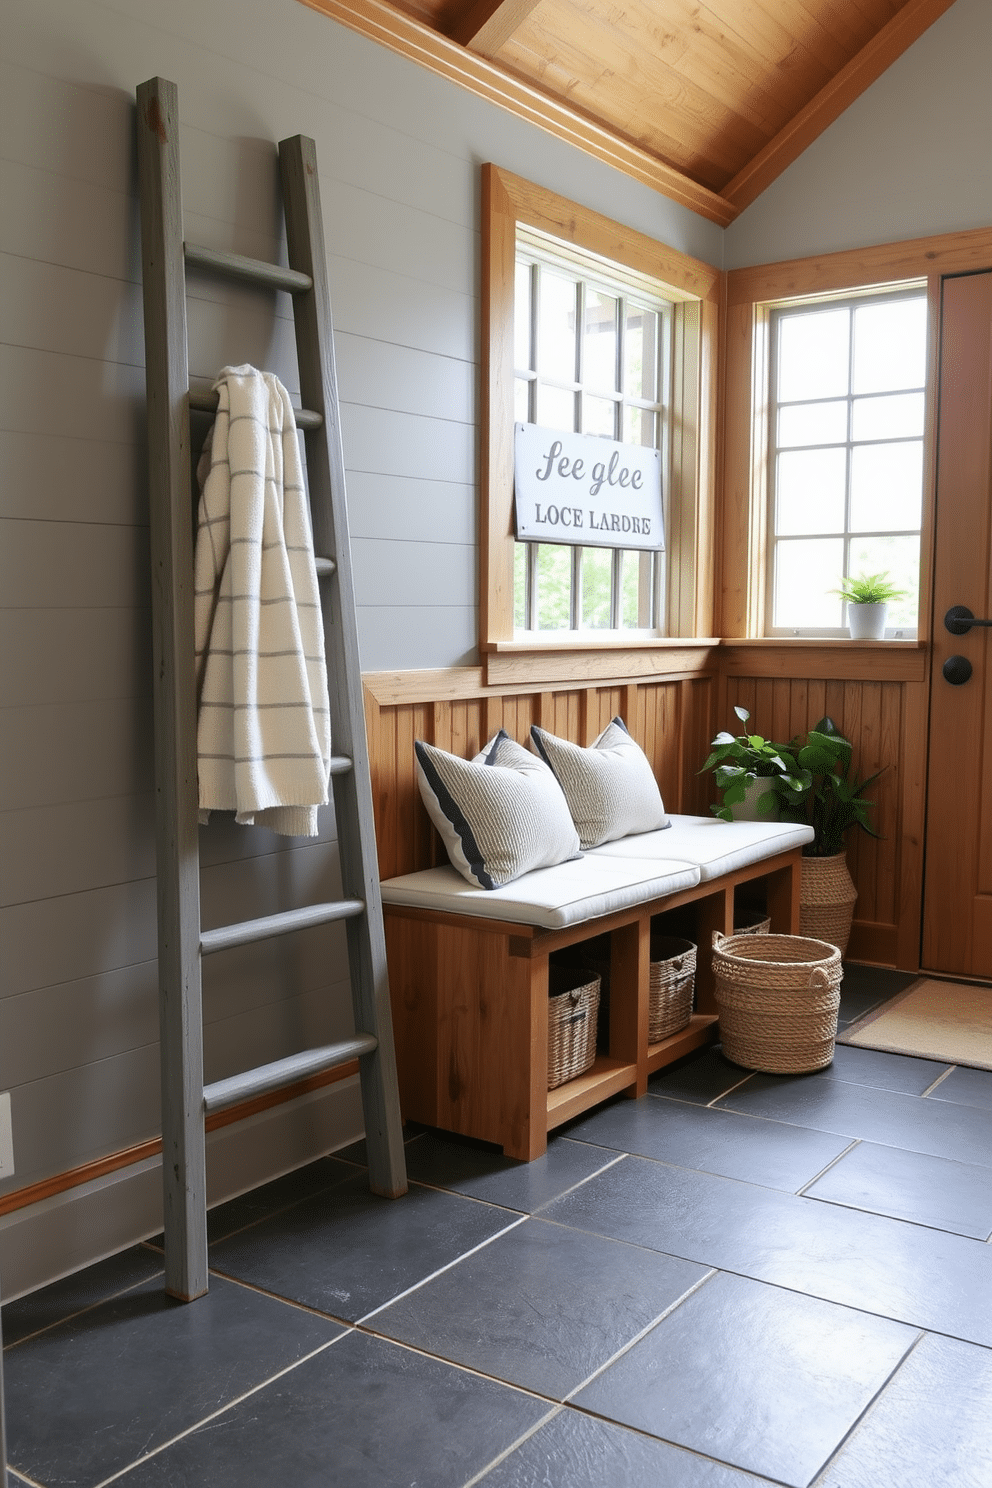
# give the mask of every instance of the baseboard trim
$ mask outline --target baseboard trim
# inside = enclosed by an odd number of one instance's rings
[[[0,1198],[0,1217],[75,1187],[83,1185],[122,1168],[136,1165],[161,1154],[162,1138],[154,1138],[10,1192]],[[205,1120],[205,1129],[208,1134],[224,1126],[243,1121],[253,1115],[299,1098],[303,1095],[349,1078],[358,1073],[358,1060],[353,1060],[332,1070],[326,1071],[264,1095],[252,1098],[207,1116]]]
[[[5,1197],[5,1211],[0,1217],[0,1274],[4,1301],[9,1301],[158,1234],[162,1226],[161,1140],[139,1145]],[[207,1137],[208,1207],[221,1203],[359,1139],[364,1134],[359,1078],[345,1067],[278,1092],[276,1101],[263,1096],[220,1114],[209,1126]]]

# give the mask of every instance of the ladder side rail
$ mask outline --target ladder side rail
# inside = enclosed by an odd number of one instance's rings
[[[4,1398],[2,1328],[0,1328],[0,1484],[3,1488],[7,1488],[8,1481],[7,1472],[7,1447]]]
[[[314,141],[302,135],[280,142],[279,151],[290,266],[311,276],[311,291],[294,296],[294,314],[302,404],[322,416],[323,428],[306,434],[307,466],[315,550],[336,560],[336,577],[327,584],[323,607],[333,747],[354,761],[350,775],[332,778],[344,896],[364,899],[367,913],[346,923],[356,1032],[374,1035],[377,1049],[361,1058],[361,1088],[372,1191],[391,1197],[405,1193],[407,1185],[391,1015],[353,583],[332,323]]]
[[[137,107],[147,393],[153,626],[159,987],[162,1079],[163,1177],[166,1291],[189,1301],[208,1290],[204,1130],[195,677],[194,673],[193,560],[185,282],[176,85],[158,77],[139,86]]]

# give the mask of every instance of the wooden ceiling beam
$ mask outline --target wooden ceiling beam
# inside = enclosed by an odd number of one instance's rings
[[[308,6],[547,131],[724,228],[737,216],[737,209],[719,195],[648,152],[471,51],[381,0],[300,0]]]
[[[532,12],[540,0],[474,0],[449,30],[451,39],[480,55],[492,58]]]
[[[955,0],[907,0],[903,7],[821,91],[722,189],[721,194],[737,214],[752,203],[772,182],[953,4]]]

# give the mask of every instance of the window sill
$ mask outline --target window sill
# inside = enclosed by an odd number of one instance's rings
[[[613,631],[568,631],[535,633],[524,638],[516,637],[512,640],[490,642],[486,648],[489,654],[523,654],[582,651],[672,649],[691,647],[711,647],[721,644],[719,638],[673,637],[650,636],[637,631],[627,635]]]
[[[743,647],[766,648],[775,647],[806,648],[810,647],[821,648],[873,650],[921,651],[926,649],[928,643],[920,638],[872,640],[853,640],[849,637],[837,636],[790,636],[763,637],[726,637],[711,643],[724,647]]]
[[[483,658],[488,685],[510,685],[569,680],[636,685],[637,681],[713,674],[714,649],[719,643],[715,638],[638,638],[593,640],[583,636],[567,635],[550,642],[510,641],[494,643]]]

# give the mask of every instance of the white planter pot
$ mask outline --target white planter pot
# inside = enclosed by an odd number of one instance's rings
[[[734,820],[747,821],[777,821],[779,814],[779,799],[773,795],[770,803],[763,799],[773,790],[774,780],[770,777],[758,777],[750,782],[746,788],[744,801],[730,808]]]
[[[847,611],[849,630],[852,639],[884,639],[887,613],[887,602],[857,604],[849,602]]]

